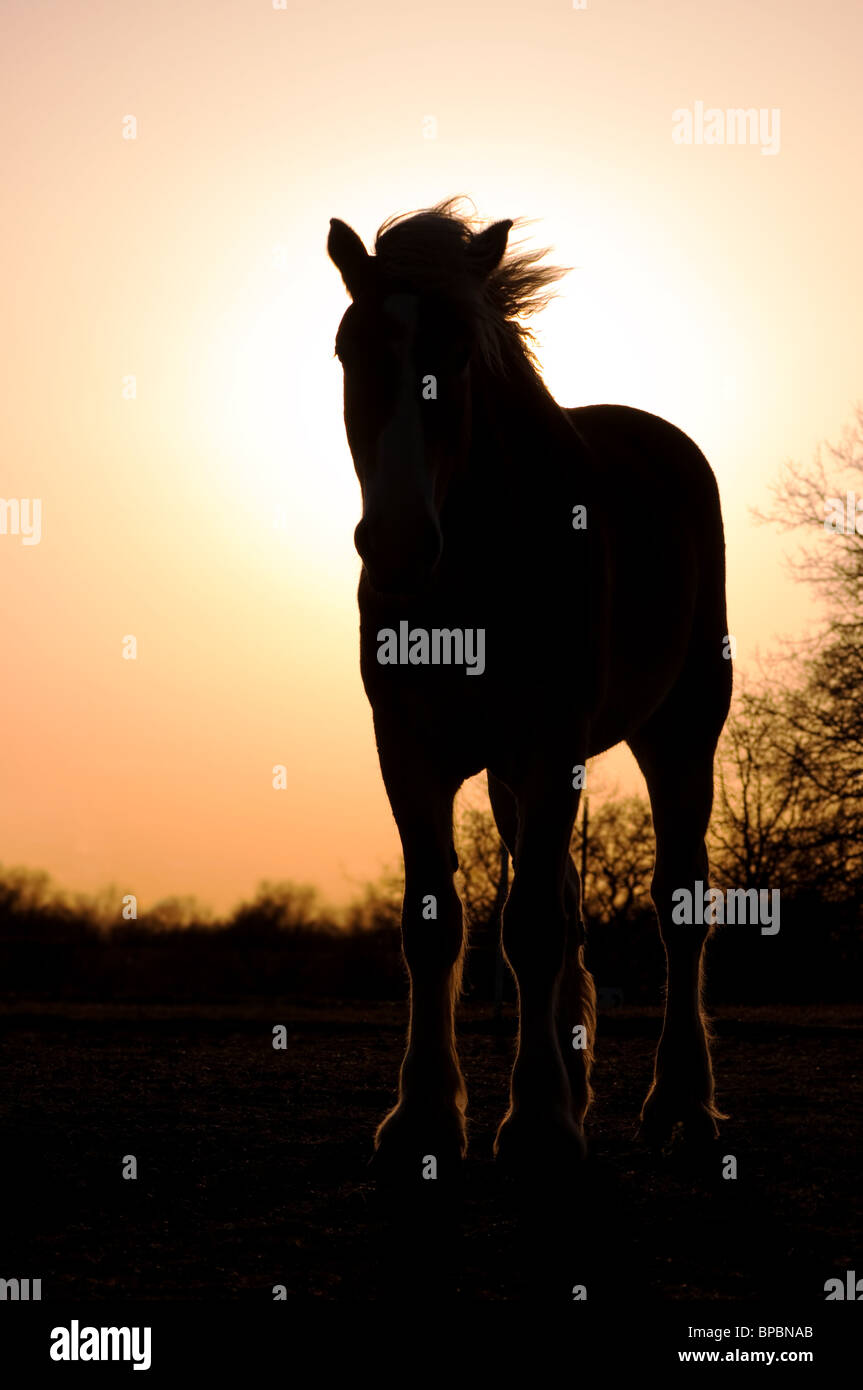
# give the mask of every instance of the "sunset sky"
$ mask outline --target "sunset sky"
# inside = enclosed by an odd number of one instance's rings
[[[546,382],[563,405],[616,400],[666,416],[697,440],[719,477],[728,542],[729,622],[742,672],[817,614],[783,563],[798,542],[751,521],[784,459],[810,460],[820,440],[838,441],[863,393],[860,353],[863,270],[859,157],[863,13],[855,0],[645,4],[643,0],[536,0],[418,4],[229,0],[5,1],[2,22],[2,498],[42,499],[41,543],[1,534],[3,738],[0,863],[48,870],[64,889],[94,891],[110,883],[147,906],[166,894],[194,894],[218,911],[251,894],[261,878],[313,881],[335,902],[399,857],[358,670],[355,527],[360,500],[341,420],[341,372],[332,343],[348,299],[324,248],[330,217],[346,219],[369,243],[383,218],[465,192],[484,218],[529,217],[524,236],[573,269],[536,327]],[[779,149],[673,142],[672,112],[697,104],[779,110]],[[611,756],[601,776],[629,791],[642,785],[628,754]],[[288,790],[272,789],[273,765],[288,766]],[[125,636],[137,638],[137,659],[122,659]],[[123,379],[135,375],[137,398],[123,399]],[[136,139],[122,138],[127,116],[137,120]]]

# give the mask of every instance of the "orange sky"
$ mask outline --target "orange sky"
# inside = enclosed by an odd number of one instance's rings
[[[781,563],[793,543],[750,522],[783,458],[810,459],[819,439],[837,440],[862,394],[859,351],[863,270],[859,173],[861,11],[856,3],[669,3],[437,3],[433,8],[340,0],[275,10],[267,0],[5,2],[2,50],[2,465],[0,497],[42,499],[41,543],[0,534],[4,719],[0,862],[45,868],[66,888],[94,890],[111,881],[146,905],[169,893],[194,893],[218,910],[251,893],[262,877],[316,881],[336,901],[399,855],[357,667],[355,524],[360,500],[341,424],[341,377],[332,342],[347,299],[324,249],[330,216],[345,218],[369,241],[383,217],[465,191],[483,216],[538,218],[529,235],[575,269],[537,325],[546,380],[562,404],[617,400],[667,416],[697,439],[719,476],[728,536],[730,621],[742,670],[813,615]],[[703,105],[780,109],[780,150],[672,142],[672,112]],[[607,780],[638,786],[627,760],[614,754]],[[271,789],[275,763],[288,766],[288,791]],[[137,660],[122,659],[124,635],[138,638]],[[137,399],[123,400],[122,379],[135,374]],[[125,116],[136,116],[137,139],[122,139]]]

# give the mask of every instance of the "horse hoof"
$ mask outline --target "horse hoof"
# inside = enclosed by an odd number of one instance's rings
[[[433,1117],[424,1109],[407,1109],[400,1104],[388,1115],[379,1127],[375,1139],[375,1149],[368,1165],[375,1180],[387,1184],[429,1186],[433,1183],[451,1181],[459,1174],[467,1147],[464,1115],[458,1110]]]
[[[654,1092],[646,1100],[641,1113],[638,1134],[639,1141],[647,1147],[654,1150],[662,1149],[670,1143],[681,1139],[690,1147],[706,1147],[713,1144],[719,1135],[714,1108],[709,1103],[675,1100]]]
[[[538,1178],[566,1178],[583,1163],[588,1152],[583,1130],[569,1115],[527,1117],[519,1113],[506,1116],[498,1129],[493,1150],[496,1160],[505,1171],[521,1176],[534,1176]]]

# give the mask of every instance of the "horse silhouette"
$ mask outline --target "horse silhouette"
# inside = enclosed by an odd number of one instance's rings
[[[361,487],[363,511],[354,539],[363,564],[359,587],[361,677],[372,708],[380,766],[404,852],[403,950],[410,976],[410,1020],[397,1103],[376,1130],[374,1162],[378,1170],[417,1173],[430,1156],[453,1172],[466,1151],[466,1092],[453,1026],[465,945],[461,902],[454,887],[453,800],[464,780],[486,769],[493,816],[514,863],[502,924],[504,952],[517,980],[520,1024],[508,1106],[493,1147],[499,1160],[546,1169],[584,1156],[596,1009],[594,983],[585,966],[580,880],[569,850],[587,759],[626,740],[646,778],[657,840],[651,892],[667,957],[667,1001],[653,1079],[641,1112],[641,1135],[662,1144],[679,1122],[690,1137],[708,1141],[718,1133],[709,1034],[701,1002],[703,949],[710,927],[673,921],[672,892],[709,879],[705,836],[712,807],[714,750],[730,704],[723,527],[716,481],[698,446],[672,424],[639,410],[608,404],[566,410],[556,403],[541,380],[524,317],[545,304],[563,271],[543,264],[544,251],[506,251],[512,219],[481,227],[452,200],[387,220],[377,233],[373,256],[348,224],[332,219],[327,247],[352,300],[338,328],[335,351],[343,366],[345,430]]]

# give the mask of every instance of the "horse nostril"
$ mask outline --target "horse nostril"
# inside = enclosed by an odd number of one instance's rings
[[[442,550],[442,537],[440,531],[436,528],[427,533],[425,539],[425,563],[429,569],[433,568],[437,563],[440,557]]]
[[[433,522],[412,527],[406,523],[401,530],[393,529],[382,536],[365,516],[355,528],[354,537],[356,548],[376,588],[383,592],[398,591],[411,592],[423,587],[428,580],[440,557],[442,549],[442,539],[439,527]]]

